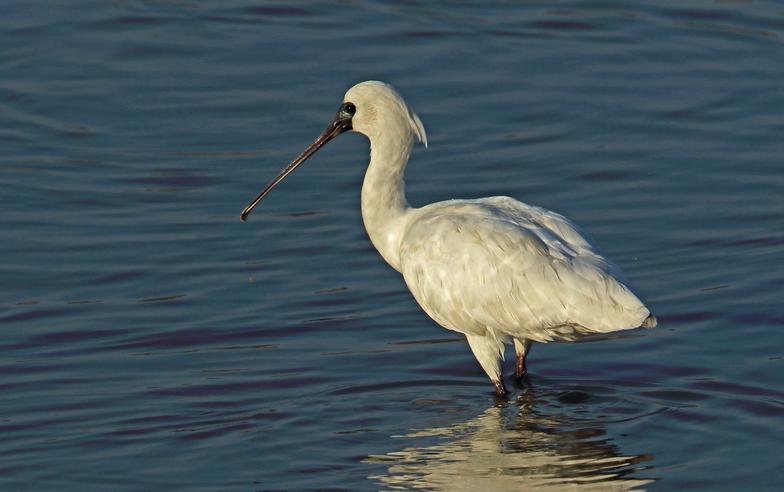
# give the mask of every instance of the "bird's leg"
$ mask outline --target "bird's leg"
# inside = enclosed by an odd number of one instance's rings
[[[508,393],[504,385],[500,361],[504,343],[491,336],[486,336],[466,334],[467,340],[477,360],[480,364],[495,387],[497,396],[505,398]]]
[[[523,377],[527,370],[525,363],[525,355],[520,353],[516,354],[515,376],[519,379]]]
[[[518,380],[526,374],[527,370],[525,362],[526,357],[531,348],[532,342],[525,340],[521,341],[516,338],[515,337],[514,342],[516,357],[515,374]]]
[[[492,381],[495,387],[496,396],[500,398],[507,398],[508,392],[506,388],[502,378]]]

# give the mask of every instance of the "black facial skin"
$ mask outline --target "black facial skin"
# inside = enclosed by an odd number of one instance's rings
[[[346,102],[340,106],[340,113],[347,116],[351,117],[355,114],[356,110],[356,108],[354,104],[350,102]]]

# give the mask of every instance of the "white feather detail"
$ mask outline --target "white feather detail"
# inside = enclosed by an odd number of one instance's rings
[[[418,115],[410,111],[409,112],[409,116],[412,129],[418,140],[427,148],[428,144],[426,132],[423,124],[421,120]]]

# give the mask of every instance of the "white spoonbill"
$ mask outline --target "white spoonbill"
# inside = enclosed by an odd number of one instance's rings
[[[407,202],[404,190],[404,173],[415,138],[427,146],[423,123],[391,86],[377,81],[365,81],[349,89],[333,120],[311,145],[279,173],[241,213],[242,220],[284,178],[332,138],[351,129],[367,136],[370,142],[370,160],[361,190],[361,212],[370,240],[389,265],[403,275],[406,284],[422,309],[442,327],[464,334],[478,362],[494,384],[499,397],[508,394],[500,371],[505,342],[513,341],[516,351],[516,377],[526,373],[525,358],[533,342],[570,341],[589,335],[656,325],[656,319],[628,286],[617,266],[602,256],[571,221],[559,214],[503,196],[471,200],[448,200],[413,209]]]

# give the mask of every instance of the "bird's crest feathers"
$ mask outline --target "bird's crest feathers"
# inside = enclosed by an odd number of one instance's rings
[[[409,115],[411,123],[412,129],[417,138],[426,148],[428,147],[427,136],[422,122],[420,118],[414,113],[409,110]]]

